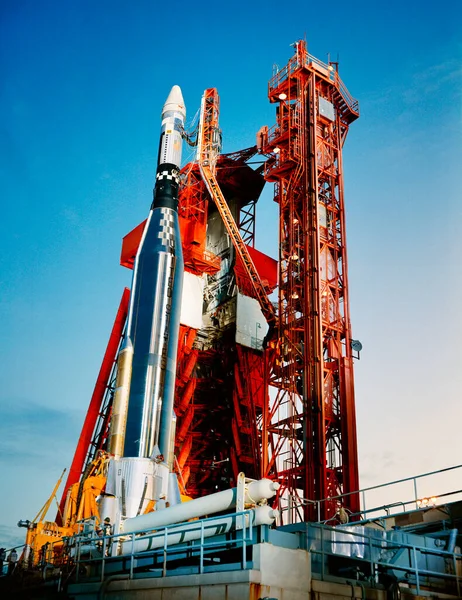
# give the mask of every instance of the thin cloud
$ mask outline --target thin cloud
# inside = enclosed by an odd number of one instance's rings
[[[409,79],[404,82],[394,83],[392,82],[388,85],[384,85],[378,90],[371,91],[362,97],[361,104],[364,108],[366,113],[372,110],[385,116],[389,113],[393,105],[393,119],[395,120],[408,115],[410,111],[414,113],[418,107],[422,105],[424,98],[441,93],[445,103],[449,102],[449,97],[459,98],[462,92],[462,67],[457,60],[451,58],[434,65],[422,64],[417,64],[409,68]],[[395,98],[401,98],[401,108],[400,112],[394,104]]]
[[[6,548],[7,550],[24,544],[25,533],[26,529],[21,529],[17,527],[1,524],[0,525],[0,547]]]
[[[41,464],[45,458],[50,465],[50,459],[60,460],[55,451],[58,442],[61,447],[74,444],[79,430],[78,420],[73,414],[63,410],[27,401],[4,401],[1,411],[0,428],[0,462],[17,465],[24,465],[25,458],[28,464]]]
[[[384,484],[387,480],[392,481],[395,479],[392,474],[395,466],[399,463],[399,458],[393,451],[387,451],[379,453],[369,453],[366,457],[362,457],[361,465],[363,468],[361,472],[360,482],[361,488],[370,487],[379,484]],[[390,478],[386,477],[388,473],[390,473]]]
[[[411,79],[411,85],[404,91],[402,96],[405,103],[412,105],[421,100],[422,96],[434,94],[444,90],[445,94],[445,102],[447,102],[447,90],[449,85],[455,94],[460,95],[461,86],[455,84],[462,81],[462,68],[459,62],[451,58],[449,60],[423,68],[414,74]]]

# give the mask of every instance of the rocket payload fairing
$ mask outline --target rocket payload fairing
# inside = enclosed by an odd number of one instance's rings
[[[110,435],[110,451],[117,456],[148,458],[156,458],[172,469],[171,442],[174,431],[175,416],[173,411],[177,352],[183,280],[183,261],[178,216],[178,195],[183,131],[186,114],[182,93],[178,86],[173,86],[162,111],[162,125],[153,202],[136,257],[134,267],[126,337],[120,354],[124,362],[122,372],[120,366],[114,399],[113,418]],[[157,457],[152,455],[158,447]]]

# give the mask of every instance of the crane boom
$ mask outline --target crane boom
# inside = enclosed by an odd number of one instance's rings
[[[36,523],[45,519],[51,504],[56,495],[65,473],[67,469],[65,468],[62,473],[53,490],[50,496],[44,505],[34,519],[32,523]]]

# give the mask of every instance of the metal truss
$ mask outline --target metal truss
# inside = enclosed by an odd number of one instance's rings
[[[285,68],[274,75],[269,85],[269,101],[277,103],[277,124],[268,131],[263,151],[273,153],[266,163],[265,178],[275,184],[275,198],[280,210],[279,303],[277,337],[270,344],[268,355],[268,382],[271,400],[263,417],[264,470],[267,475],[276,476],[281,484],[279,503],[285,521],[309,520],[334,517],[339,507],[335,501],[321,503],[323,515],[315,514],[315,501],[359,490],[350,320],[349,315],[342,162],[342,146],[350,123],[359,116],[358,104],[348,93],[333,65],[325,65],[308,55],[305,42],[297,42],[294,56]],[[344,508],[356,512],[359,498],[354,494],[346,498]]]

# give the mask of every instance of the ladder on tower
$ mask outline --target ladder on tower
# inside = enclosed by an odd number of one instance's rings
[[[270,326],[275,324],[276,320],[275,311],[246,246],[240,234],[239,229],[215,176],[215,169],[219,151],[219,142],[220,136],[218,123],[219,105],[219,98],[216,89],[212,88],[205,91],[202,102],[199,132],[197,159],[203,180],[211,197],[215,203],[235,249],[242,262],[245,272],[251,283],[256,297],[259,303],[264,316]]]

